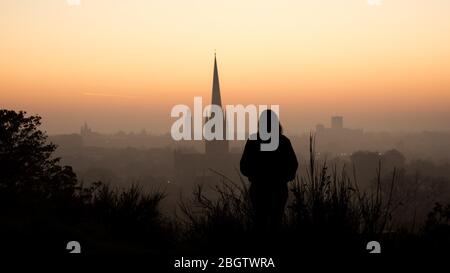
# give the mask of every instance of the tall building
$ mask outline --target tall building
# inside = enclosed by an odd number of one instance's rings
[[[229,152],[229,141],[225,140],[226,130],[226,121],[224,116],[223,128],[224,136],[223,140],[205,140],[205,153],[197,152],[188,152],[179,150],[175,150],[174,155],[174,159],[175,181],[189,190],[193,183],[201,183],[205,182],[212,183],[221,182],[224,178],[220,175],[224,175],[229,179],[235,181],[239,181],[239,176],[235,169],[239,166],[240,153],[235,153]],[[217,59],[214,55],[214,64],[211,105],[216,105],[222,108],[222,102],[220,88]]]
[[[343,117],[341,116],[334,116],[332,117],[331,118],[331,128],[334,129],[342,129],[344,128],[343,123]]]
[[[225,140],[226,132],[226,125],[225,114],[224,116],[222,132],[223,130],[223,140],[215,140],[205,141],[205,149],[206,155],[210,157],[212,156],[216,157],[219,155],[223,155],[228,153],[229,149],[229,144],[227,140]],[[211,104],[216,105],[222,108],[222,104],[220,89],[219,76],[218,72],[217,59],[215,54],[214,59],[214,70],[213,74],[212,95],[212,100]],[[223,109],[221,110],[225,113]],[[212,118],[213,116],[209,117]],[[216,128],[212,129],[215,130]]]

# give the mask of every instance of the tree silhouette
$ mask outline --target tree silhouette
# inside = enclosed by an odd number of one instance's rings
[[[21,111],[17,112],[3,109],[0,112],[0,192],[7,195],[10,198],[16,198],[19,196],[23,196],[47,199],[62,198],[72,195],[75,190],[75,186],[77,182],[76,177],[71,167],[59,165],[60,158],[53,157],[53,153],[56,149],[55,145],[47,141],[47,135],[38,128],[41,124],[41,117],[37,116],[27,116],[25,112]]]

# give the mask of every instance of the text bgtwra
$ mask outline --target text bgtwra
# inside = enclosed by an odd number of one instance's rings
[[[176,259],[174,265],[175,268],[199,268],[204,271],[208,266],[215,266],[219,268],[275,268],[275,264],[272,258],[251,258],[247,257],[237,258],[218,258],[217,260],[199,259],[189,259],[182,257],[180,259]]]

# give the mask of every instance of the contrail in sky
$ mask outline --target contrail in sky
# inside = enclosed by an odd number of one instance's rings
[[[117,94],[105,93],[86,92],[85,93],[84,91],[83,95],[88,96],[95,96],[108,97],[125,98],[138,98],[138,96],[124,95]]]

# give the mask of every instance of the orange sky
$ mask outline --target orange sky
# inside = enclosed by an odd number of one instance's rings
[[[281,119],[288,131],[299,132],[311,128],[317,123],[328,123],[329,115],[344,114],[346,125],[371,130],[395,130],[450,129],[450,13],[450,0],[384,0],[380,6],[369,6],[366,0],[160,0],[81,0],[80,6],[69,6],[65,0],[0,0],[0,107],[26,111],[44,116],[44,127],[51,133],[76,132],[85,120],[96,130],[110,132],[120,129],[137,131],[145,127],[149,131],[162,132],[170,130],[170,110],[174,104],[191,104],[194,96],[204,96],[204,100],[210,101],[214,49],[217,50],[223,102],[227,104],[280,104]]]

